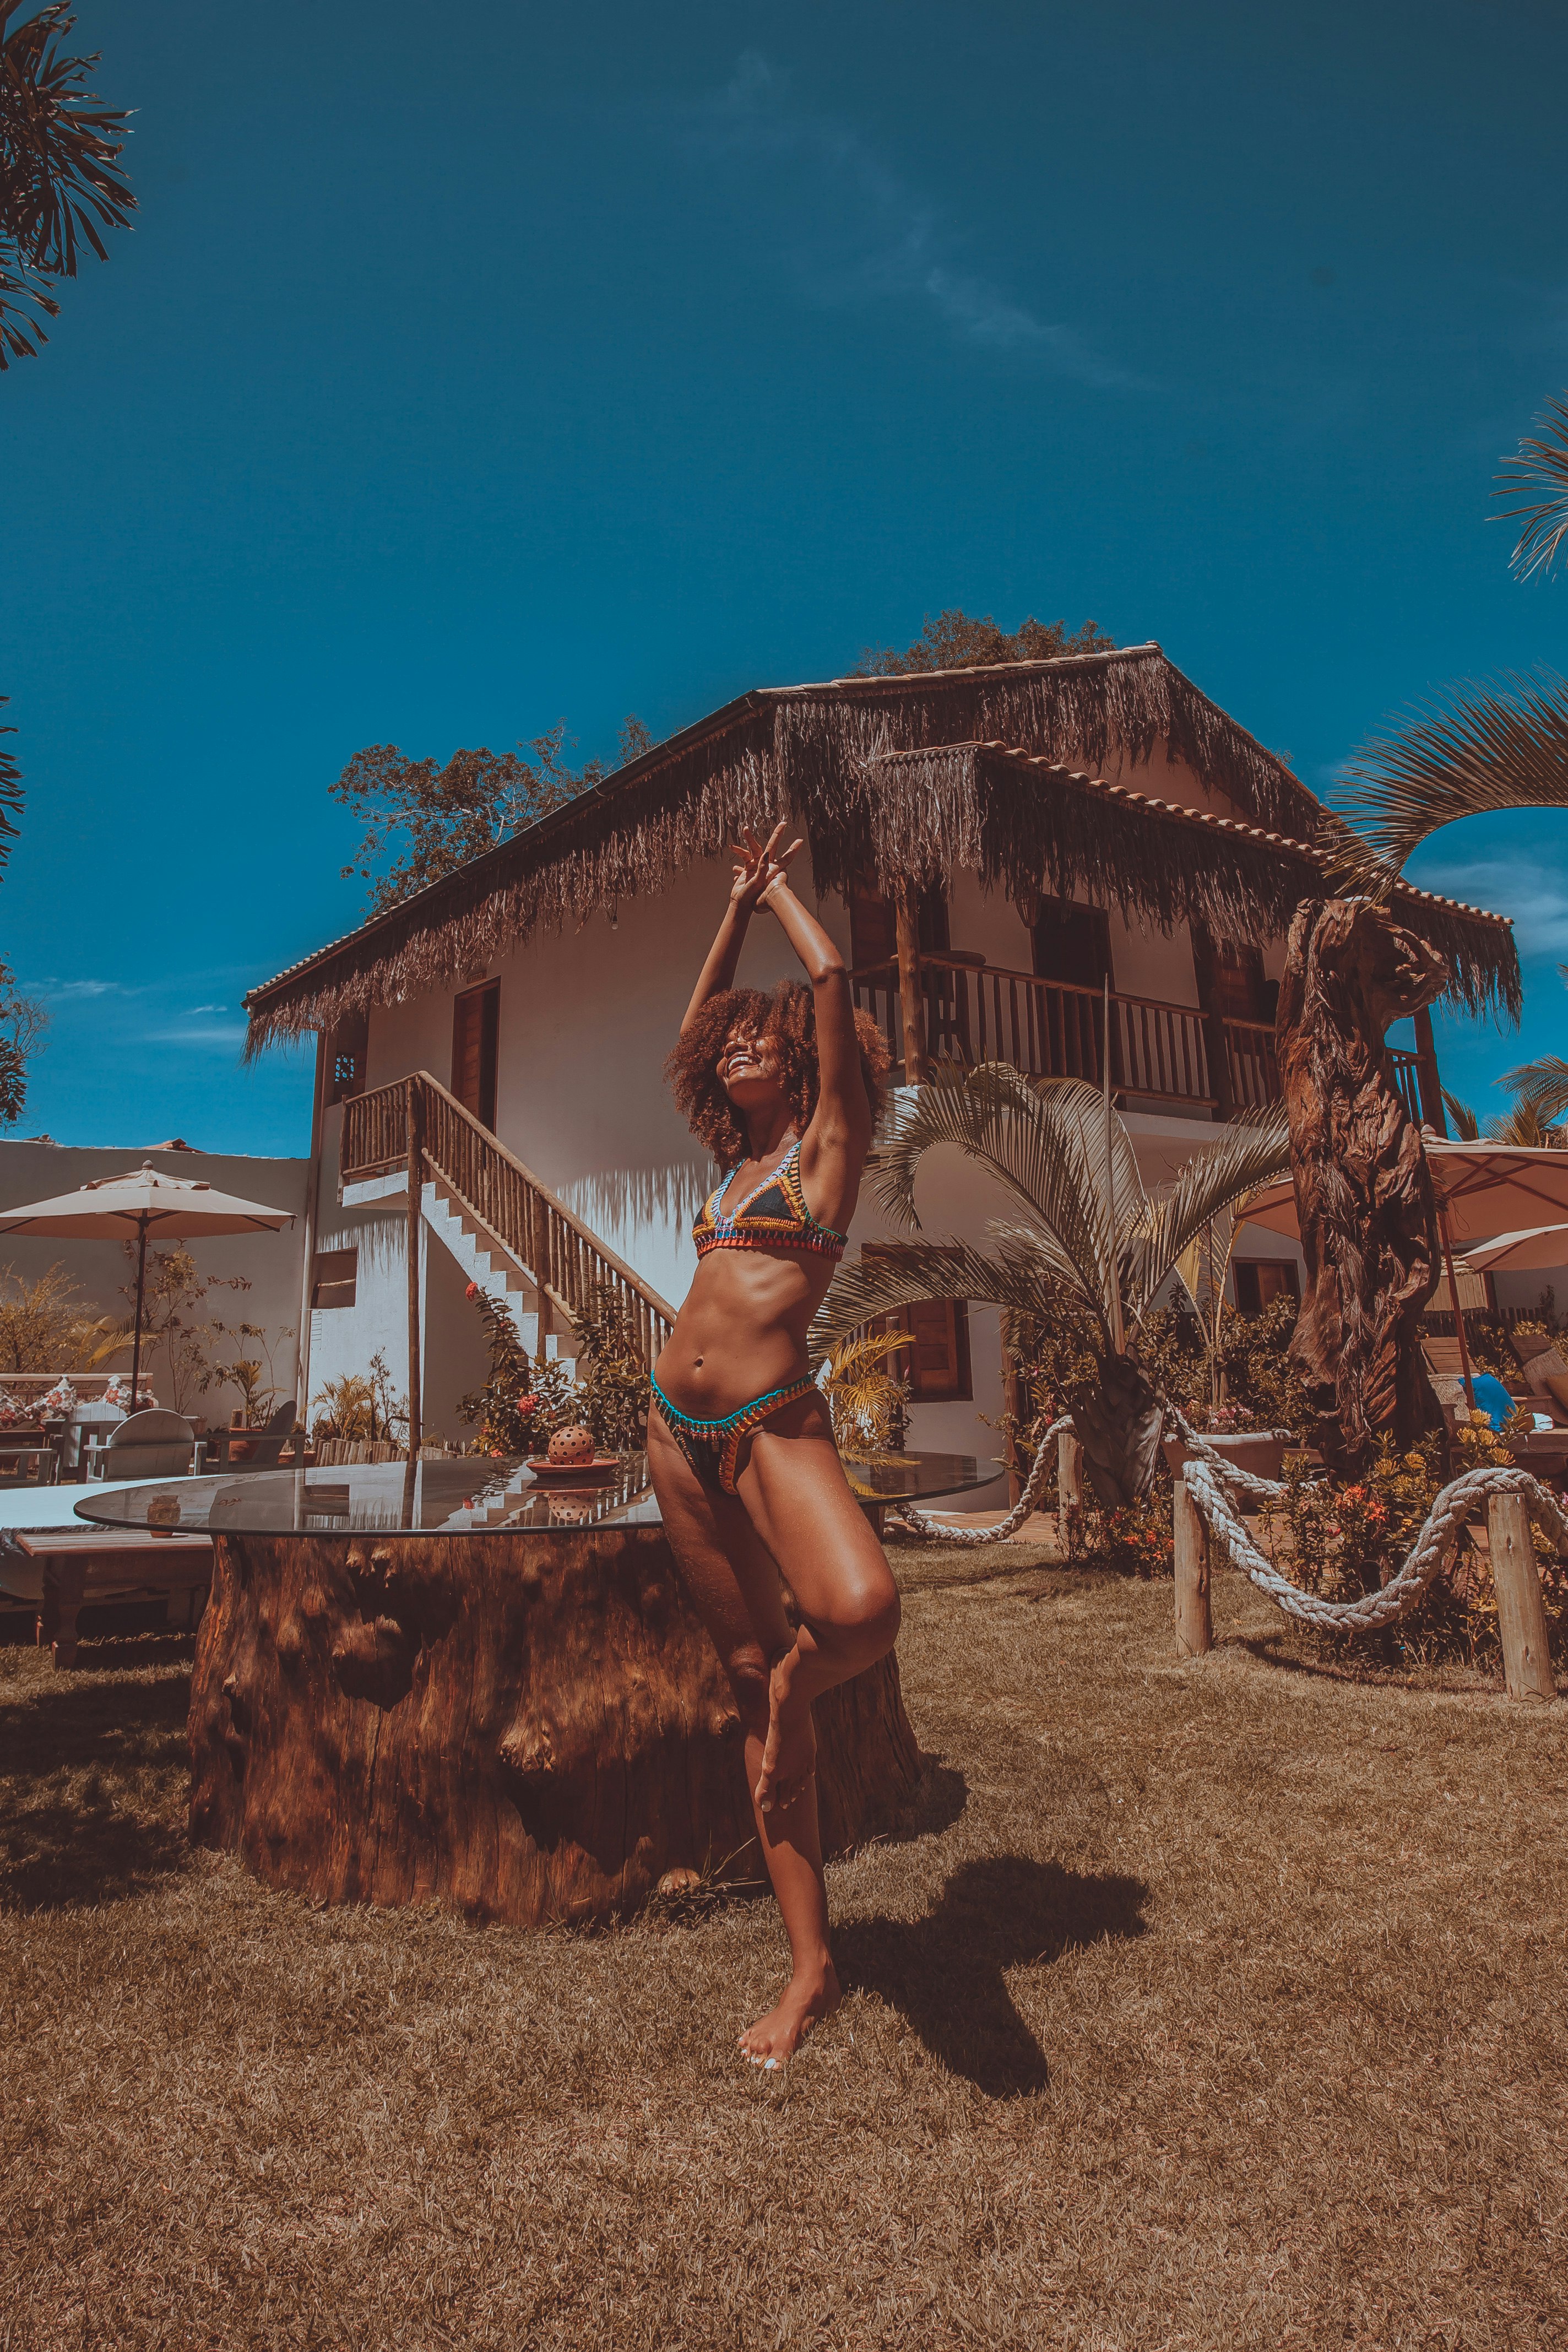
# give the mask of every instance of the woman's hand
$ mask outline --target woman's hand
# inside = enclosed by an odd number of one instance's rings
[[[735,868],[730,905],[749,915],[773,884],[784,877],[788,864],[804,845],[802,838],[797,838],[781,851],[778,845],[787,827],[782,820],[773,829],[764,845],[748,827],[744,830],[743,844],[732,844],[732,854],[741,861]]]

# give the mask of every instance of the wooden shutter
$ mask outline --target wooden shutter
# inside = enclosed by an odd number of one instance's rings
[[[1294,1260],[1236,1260],[1232,1268],[1236,1306],[1244,1314],[1259,1314],[1282,1297],[1300,1304],[1299,1269]]]
[[[1033,962],[1036,976],[1061,984],[1100,990],[1108,978],[1114,986],[1107,910],[1074,902],[1049,900],[1042,903],[1033,927]]]
[[[848,892],[851,929],[851,960],[853,970],[866,970],[892,961],[896,954],[895,916],[892,899],[876,892],[868,881],[856,880]],[[918,913],[919,947],[925,953],[944,954],[949,950],[949,911],[946,893],[937,886],[931,886],[921,892]]]
[[[451,1092],[486,1128],[495,1129],[498,1043],[499,983],[497,980],[463,992],[455,1001],[452,1082]]]
[[[881,1319],[873,1328],[884,1331],[902,1330],[909,1334],[909,1345],[889,1359],[888,1368],[894,1377],[907,1381],[915,1402],[970,1400],[972,1389],[967,1301],[947,1299],[919,1300]]]

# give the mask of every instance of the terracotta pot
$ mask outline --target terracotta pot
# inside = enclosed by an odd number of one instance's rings
[[[1242,1432],[1228,1433],[1205,1433],[1207,1441],[1216,1451],[1252,1475],[1276,1481],[1282,1477],[1285,1440],[1268,1433]],[[1178,1475],[1193,1450],[1178,1438],[1166,1438],[1164,1442],[1165,1459],[1174,1475]]]

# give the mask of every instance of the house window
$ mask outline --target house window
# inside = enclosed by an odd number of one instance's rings
[[[1235,1260],[1232,1268],[1236,1306],[1242,1314],[1258,1315],[1281,1298],[1300,1304],[1299,1269],[1294,1260]]]
[[[1100,991],[1108,979],[1114,987],[1108,911],[1088,905],[1061,900],[1043,900],[1032,928],[1034,974],[1054,983]]]
[[[463,992],[455,1001],[452,1092],[484,1127],[494,1129],[496,1117],[499,998],[500,983],[497,980]]]
[[[314,1260],[311,1299],[312,1308],[352,1307],[356,1302],[358,1249],[318,1252]]]
[[[887,1359],[887,1370],[908,1385],[915,1402],[930,1402],[972,1399],[972,1388],[967,1301],[949,1299],[919,1300],[879,1319],[871,1328],[882,1332],[904,1331],[909,1342]]]
[[[1260,1024],[1271,1020],[1278,989],[1265,979],[1261,951],[1254,946],[1209,935],[1196,922],[1192,929],[1194,960],[1200,1003],[1206,1012],[1224,1019]]]
[[[892,962],[897,954],[895,909],[892,898],[875,891],[868,882],[855,881],[849,891],[852,967],[859,971]],[[920,949],[925,953],[944,954],[950,950],[948,908],[945,891],[934,885],[920,892],[918,921]]]
[[[336,1025],[327,1038],[325,1077],[325,1104],[327,1108],[364,1092],[369,1016],[361,1013]]]

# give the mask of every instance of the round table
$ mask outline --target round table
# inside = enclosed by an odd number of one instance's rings
[[[468,1457],[183,1479],[84,1496],[78,1516],[99,1525],[211,1534],[214,1587],[198,1641],[190,1718],[193,1839],[237,1853],[260,1878],[333,1902],[436,1903],[476,1918],[522,1924],[610,1918],[696,1878],[760,1879],[734,1699],[706,1631],[685,1599],[641,1455],[629,1458],[605,1484],[544,1485],[517,1462]],[[825,1851],[841,1852],[890,1828],[919,1774],[893,1655],[818,1702],[819,1793]],[[968,1456],[908,1454],[845,1461],[862,1507],[974,1490],[996,1475]]]

